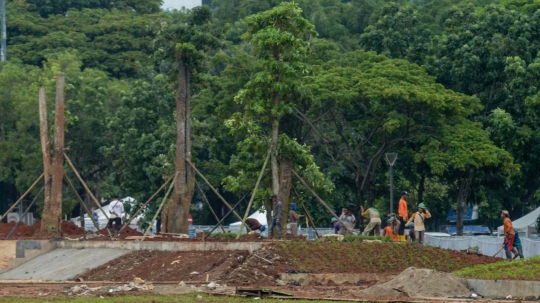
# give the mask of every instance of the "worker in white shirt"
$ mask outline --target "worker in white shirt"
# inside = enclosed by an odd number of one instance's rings
[[[118,199],[120,198],[117,195],[113,196],[113,201],[110,203],[111,207],[109,211],[111,215],[109,219],[108,226],[111,235],[113,235],[113,222],[115,225],[115,230],[116,232],[114,236],[119,237],[119,231],[121,227],[122,223],[122,216],[124,212],[124,208],[123,203]]]

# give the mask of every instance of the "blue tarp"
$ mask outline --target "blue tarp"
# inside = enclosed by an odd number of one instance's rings
[[[491,234],[490,229],[486,226],[464,226],[463,229],[464,234],[470,233],[475,234],[485,234],[489,235]],[[446,232],[451,235],[456,235],[457,233],[457,227],[455,226],[447,226],[446,228]]]
[[[463,215],[463,221],[470,221],[478,219],[478,207],[476,206],[470,207],[472,206],[465,206],[464,212]],[[447,221],[450,222],[456,222],[457,214],[457,210],[451,207],[448,212]]]

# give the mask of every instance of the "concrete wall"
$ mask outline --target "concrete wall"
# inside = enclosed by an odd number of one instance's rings
[[[57,242],[51,242],[47,240],[6,240],[4,241],[0,241],[0,273],[3,273],[24,263],[40,255],[51,251],[57,248]]]
[[[474,289],[479,295],[490,297],[505,297],[509,295],[513,297],[522,297],[533,296],[537,297],[540,296],[540,282],[534,281],[503,280],[487,280],[467,279],[467,282],[470,288]]]
[[[220,251],[243,250],[248,251],[251,253],[263,247],[266,244],[257,242],[237,242],[233,243],[225,242],[164,242],[150,241],[146,242],[134,241],[90,241],[72,242],[63,241],[58,243],[58,246],[62,248],[72,248],[76,249],[91,248],[108,248],[132,250],[147,250],[170,251]]]

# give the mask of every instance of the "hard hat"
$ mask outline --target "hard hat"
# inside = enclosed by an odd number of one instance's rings
[[[261,232],[264,232],[267,228],[266,224],[265,226],[264,224],[261,228]]]
[[[408,195],[410,194],[406,191],[402,191],[401,194],[402,195]]]
[[[426,208],[425,204],[423,203],[421,203],[417,206],[420,208]]]
[[[502,210],[503,215],[507,216],[508,217],[509,216],[509,212],[506,210]]]
[[[409,226],[409,227],[414,228],[414,223],[411,223]]]
[[[388,222],[391,223],[396,219],[393,217],[392,217],[388,219]]]
[[[337,218],[333,217],[331,219],[331,223],[337,222],[338,221]]]

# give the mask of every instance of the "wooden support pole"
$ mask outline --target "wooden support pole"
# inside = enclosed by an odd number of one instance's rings
[[[195,181],[196,186],[207,205],[209,209],[213,215],[217,222],[219,222],[220,221],[217,215],[214,211],[206,196],[197,181]],[[222,224],[220,223],[219,225],[224,233],[225,233],[225,230]]]
[[[343,228],[347,228],[347,229],[350,233],[354,230],[350,228],[349,227],[348,229],[344,224],[330,207],[317,195],[315,191],[311,189],[305,180],[299,176],[297,172],[293,169],[292,172],[295,176],[311,193],[330,213],[332,215],[336,218]]]
[[[306,219],[306,227],[312,226],[316,234],[317,238],[320,238],[320,235],[319,235],[315,225],[304,204],[302,202],[302,207],[305,213]],[[294,184],[292,187],[297,197],[298,196],[299,198],[299,195],[294,186]]]
[[[99,231],[99,225],[95,221],[91,213],[86,205],[78,193],[76,189],[73,184],[69,178],[65,173],[64,176],[64,177],[66,181],[75,194],[79,202],[83,207],[87,213],[89,217],[93,223],[96,229],[96,231]],[[84,219],[84,214],[81,214],[81,217],[83,221]]]
[[[109,220],[109,217],[106,213],[101,206],[101,205],[97,200],[84,181],[75,167],[67,155],[64,152],[64,156],[69,165],[78,179],[81,184],[82,184],[88,195],[89,195],[96,205],[101,211],[103,213],[107,220]],[[109,229],[107,227],[106,229],[111,239],[112,239],[112,235]]]
[[[22,215],[22,216],[10,232],[6,237],[6,240],[8,240],[14,232],[19,225],[22,220],[23,217],[27,214],[30,209],[35,203],[37,199],[41,193],[47,185],[46,183],[41,189],[28,207]]]
[[[44,180],[45,184],[49,184],[45,187],[44,194],[44,206],[43,208],[45,213],[51,209],[51,183],[48,181],[51,180],[51,158],[50,143],[48,137],[49,128],[48,123],[47,107],[46,96],[46,92],[44,88],[39,88],[39,108],[40,130],[40,137],[43,160],[44,174]],[[43,232],[47,231],[47,223],[41,225],[41,231]]]
[[[141,241],[144,241],[158,216],[163,208],[164,205],[168,198],[170,193],[174,186],[178,174],[177,172],[174,176],[173,180],[163,199],[151,222],[149,226],[145,232]]]
[[[260,173],[254,189],[249,202],[243,219],[242,219],[239,231],[238,231],[236,239],[239,239],[242,231],[244,227],[247,216],[248,217],[253,201],[254,200],[260,183],[264,175],[264,172],[266,169],[267,164],[271,154],[271,150],[269,150]]]
[[[210,236],[215,229],[231,214],[234,208],[236,208],[245,198],[250,193],[246,193],[233,207],[233,209],[232,209],[227,212],[223,217],[212,229],[207,235],[206,233],[205,239]]]
[[[166,186],[174,177],[174,173],[172,176],[168,178],[162,186],[145,202],[133,216],[130,216],[129,220],[128,220],[120,230],[119,233],[120,233],[130,224],[133,219],[141,213],[148,204],[153,201],[153,200]]]
[[[5,214],[0,217],[0,222],[19,204],[30,192],[36,185],[44,176],[44,174],[41,174],[36,180],[24,194],[9,208]],[[45,184],[47,184],[46,182]]]
[[[220,199],[232,212],[241,222],[242,220],[242,216],[241,218],[235,210],[234,212],[234,209],[219,193],[204,176],[195,166],[195,165],[190,162],[190,161],[186,159],[186,161],[195,171],[208,185],[212,190]]]

